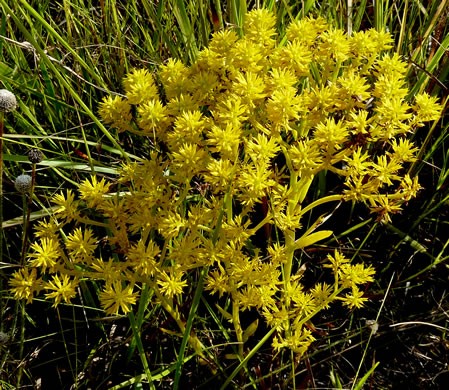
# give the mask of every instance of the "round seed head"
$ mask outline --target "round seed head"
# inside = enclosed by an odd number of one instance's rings
[[[17,106],[17,102],[14,94],[9,91],[5,89],[0,89],[0,112],[10,112],[15,110]]]
[[[7,333],[1,332],[0,333],[0,345],[6,344],[9,340],[9,335]]]
[[[18,191],[23,193],[30,190],[32,182],[32,180],[31,176],[24,174],[22,174],[17,177],[15,181],[15,187],[17,190]]]
[[[27,153],[30,162],[34,164],[40,163],[43,159],[43,155],[40,149],[32,149],[30,151],[29,149],[28,155]]]

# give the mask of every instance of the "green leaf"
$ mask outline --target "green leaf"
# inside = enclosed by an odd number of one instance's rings
[[[333,231],[329,230],[323,230],[307,235],[303,235],[302,237],[295,241],[293,248],[293,250],[301,249],[307,247],[332,235]]]
[[[379,362],[377,362],[360,380],[354,388],[354,390],[361,390],[363,387],[366,381],[369,377],[374,371],[379,364]]]
[[[226,319],[231,322],[232,322],[233,319],[231,314],[226,311],[223,309],[217,304],[216,305],[217,309],[218,309],[225,319]]]
[[[251,323],[245,330],[243,333],[242,337],[242,341],[245,342],[255,333],[258,327],[259,320],[257,319]]]

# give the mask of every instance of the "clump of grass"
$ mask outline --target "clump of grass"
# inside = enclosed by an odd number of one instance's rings
[[[96,113],[96,104],[103,95],[102,89],[115,90],[124,73],[135,66],[142,67],[142,58],[150,59],[151,64],[158,63],[170,56],[193,62],[200,46],[207,44],[209,32],[229,22],[241,29],[246,8],[244,2],[233,1],[223,8],[220,2],[201,2],[200,12],[187,2],[160,2],[157,6],[144,2],[144,8],[137,7],[135,2],[117,3],[117,7],[99,9],[91,13],[75,2],[59,10],[39,1],[40,14],[31,11],[38,8],[31,1],[28,8],[19,4],[30,23],[36,41],[31,47],[22,41],[30,41],[9,19],[2,19],[2,33],[11,40],[1,39],[2,81],[8,89],[18,91],[29,109],[16,114],[6,137],[5,170],[6,188],[23,169],[26,159],[22,152],[38,145],[51,157],[40,163],[39,195],[30,219],[41,217],[51,207],[48,200],[58,188],[62,178],[74,187],[81,181],[85,170],[116,176],[114,165],[123,152],[112,145],[88,116]],[[385,235],[383,227],[370,229],[371,218],[356,207],[351,215],[360,219],[351,227],[341,229],[345,234],[339,234],[338,246],[365,258],[376,242],[379,248],[392,248],[384,257],[393,260],[377,277],[376,288],[383,297],[393,264],[401,264],[419,248],[417,260],[404,265],[391,294],[394,300],[409,300],[413,295],[402,296],[399,291],[409,291],[404,286],[418,292],[422,283],[439,280],[432,270],[437,266],[440,271],[446,258],[441,218],[446,203],[444,191],[446,174],[445,137],[444,127],[437,125],[430,130],[425,126],[416,131],[416,145],[420,145],[419,157],[410,173],[421,172],[426,199],[422,195],[401,215],[395,215],[390,226],[396,235]],[[397,39],[397,52],[411,59],[406,80],[414,93],[419,90],[434,95],[444,91],[443,81],[448,68],[444,55],[447,46],[444,14],[445,1],[440,4],[432,2],[425,9],[419,2],[403,2],[392,7],[388,3],[376,2],[380,7],[373,8],[367,1],[353,5],[353,30],[374,26],[381,32],[387,27]],[[306,2],[305,8],[283,2],[272,9],[277,13],[277,29],[283,33],[291,20],[305,16],[309,12],[323,15],[333,26],[346,27],[346,15],[350,15],[343,2]],[[337,364],[343,364],[339,354],[351,354],[342,346],[353,334],[358,334],[356,314],[351,314],[351,323],[342,334],[335,332],[330,334],[329,349],[318,347],[316,352],[324,351]],[[120,144],[129,154],[142,155],[152,142],[140,141],[124,132],[119,135]],[[14,190],[5,194],[7,219],[21,212],[15,205]],[[324,184],[333,185],[324,177],[311,184],[311,192],[325,193]],[[381,330],[375,337],[391,334],[381,326],[389,321],[389,316],[379,319]],[[12,226],[4,233],[14,238],[16,221],[9,219],[5,225]],[[14,239],[9,239],[6,256],[14,259]],[[89,316],[96,312],[97,301],[87,299]],[[77,110],[77,94],[81,95],[88,109]],[[353,371],[348,367],[340,371],[349,383]],[[380,270],[384,261],[382,256],[376,255],[376,264]],[[47,57],[35,47],[46,48],[52,57]],[[304,253],[327,249],[315,245]],[[69,83],[70,89],[57,78],[58,73]],[[107,332],[100,332],[98,340],[108,339]],[[400,310],[390,301],[386,310]],[[402,312],[403,318],[414,315],[411,310]],[[222,335],[227,324],[218,320]],[[73,365],[72,378],[76,382],[77,368]],[[214,325],[209,319],[204,319],[210,330]],[[431,319],[436,323],[442,320],[432,314]],[[145,311],[138,311],[137,323],[143,315]],[[121,25],[129,26],[127,31],[121,32]],[[430,236],[434,245],[425,245]],[[46,59],[56,66],[49,69]],[[198,42],[196,50],[189,42]],[[216,24],[208,23],[208,15]],[[48,317],[50,322],[53,315],[50,310]],[[342,207],[333,214],[340,215]],[[79,91],[80,77],[83,91]],[[336,242],[328,240],[326,246]],[[376,371],[383,370],[382,363]],[[356,362],[359,356],[351,356]],[[87,363],[92,360],[80,358]],[[428,312],[432,306],[429,300]],[[7,324],[6,316],[2,326]],[[17,250],[20,256],[20,243]]]
[[[315,339],[306,323],[332,303],[341,301],[350,308],[361,307],[366,300],[358,285],[371,281],[374,270],[361,264],[353,264],[339,252],[328,256],[333,277],[332,283],[317,283],[307,290],[301,282],[302,271],[295,261],[294,253],[330,236],[332,231],[315,231],[325,220],[322,215],[307,229],[302,228],[303,216],[319,206],[336,201],[365,201],[380,220],[387,223],[404,202],[415,196],[420,187],[417,180],[403,173],[403,164],[414,161],[415,148],[404,136],[409,131],[439,117],[440,109],[435,100],[424,93],[416,97],[413,107],[404,101],[407,91],[403,86],[404,65],[397,56],[379,56],[380,52],[391,47],[391,37],[373,30],[347,37],[341,31],[329,29],[323,19],[305,19],[287,27],[288,45],[276,48],[274,17],[263,9],[246,15],[243,40],[233,31],[215,33],[209,48],[188,68],[179,61],[170,61],[158,72],[162,85],[158,87],[153,76],[144,70],[134,70],[124,80],[126,99],[118,96],[108,98],[101,104],[100,115],[120,131],[149,137],[152,145],[150,159],[123,165],[118,181],[120,185],[115,193],[111,193],[112,183],[94,177],[81,183],[79,202],[71,190],[54,196],[56,220],[41,222],[36,231],[40,241],[32,243],[29,264],[14,273],[10,282],[15,298],[30,301],[43,290],[56,307],[62,302],[71,303],[82,280],[104,280],[98,299],[108,315],[128,314],[147,380],[153,384],[151,370],[137,335],[143,323],[137,323],[131,309],[140,295],[134,288],[153,293],[158,302],[175,321],[183,337],[175,378],[178,387],[185,346],[187,341],[201,360],[208,361],[203,344],[191,327],[203,288],[230,298],[231,311],[218,307],[220,314],[233,324],[238,346],[235,357],[241,361],[224,383],[225,387],[273,334],[272,346],[278,352],[287,347],[300,358]],[[306,202],[306,198],[314,177],[321,175],[326,171],[342,177],[347,189]],[[251,351],[245,354],[244,343],[257,331],[258,318],[244,330],[240,317],[244,311],[257,309],[269,330]],[[187,322],[181,316],[179,304],[188,279],[194,282],[197,269],[202,270],[194,287],[196,291]],[[109,232],[108,245],[117,252],[107,260],[98,250],[94,230]],[[147,307],[151,303],[146,292],[139,307]],[[265,240],[256,240],[256,234],[266,228]],[[261,218],[254,212],[259,206],[265,210]]]

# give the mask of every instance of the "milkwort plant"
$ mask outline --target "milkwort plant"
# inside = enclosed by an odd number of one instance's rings
[[[330,236],[333,232],[319,229],[324,217],[303,228],[304,217],[318,206],[346,201],[365,203],[380,221],[389,221],[420,189],[417,177],[410,177],[404,168],[414,160],[417,149],[408,138],[416,128],[439,117],[441,108],[436,99],[422,92],[408,103],[404,77],[407,66],[397,54],[388,54],[393,42],[389,33],[372,30],[357,32],[350,36],[327,25],[323,18],[306,18],[289,24],[286,43],[279,42],[275,29],[275,17],[265,9],[247,13],[242,38],[232,29],[214,33],[209,45],[190,66],[172,58],[154,75],[146,69],[136,69],[125,77],[123,84],[126,97],[109,96],[100,104],[99,115],[119,132],[127,132],[150,139],[152,147],[146,159],[124,163],[117,181],[107,181],[94,176],[81,183],[77,195],[70,189],[52,198],[57,208],[53,217],[38,224],[27,263],[11,276],[10,285],[14,297],[30,302],[41,293],[56,306],[74,300],[81,280],[102,282],[99,300],[106,314],[129,313],[146,287],[153,290],[154,304],[159,304],[173,317],[182,333],[187,329],[179,308],[185,288],[198,270],[204,272],[204,291],[229,299],[229,308],[217,308],[234,328],[240,359],[245,355],[244,343],[254,332],[258,322],[243,330],[240,318],[243,311],[257,311],[273,334],[272,345],[276,351],[287,348],[301,356],[314,340],[311,323],[314,316],[337,301],[351,309],[361,307],[366,300],[360,286],[374,280],[373,266],[352,262],[337,250],[327,257],[331,283],[320,282],[307,289],[302,285],[300,268],[295,256],[300,250]],[[324,170],[341,181],[341,192],[326,194],[313,201],[307,195],[315,177]],[[205,346],[193,330],[189,335],[189,344],[201,357]],[[99,237],[106,237],[110,249],[107,253],[99,247]]]

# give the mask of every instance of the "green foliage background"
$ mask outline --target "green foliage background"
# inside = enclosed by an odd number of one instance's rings
[[[31,212],[31,219],[39,218],[51,209],[50,197],[62,188],[75,188],[90,172],[114,176],[124,153],[130,158],[146,155],[148,143],[124,133],[117,138],[97,119],[98,104],[107,93],[121,93],[121,79],[134,67],[147,67],[154,70],[171,56],[190,63],[210,39],[211,33],[226,26],[241,28],[244,14],[253,7],[265,7],[276,13],[280,37],[291,20],[310,15],[321,15],[332,25],[345,29],[388,29],[395,38],[397,52],[409,62],[408,80],[411,97],[420,90],[438,96],[445,106],[448,93],[449,49],[448,1],[237,1],[114,1],[22,1],[0,0],[0,87],[13,91],[18,98],[19,109],[5,121],[4,152],[4,256],[2,260],[2,331],[8,333],[16,320],[17,326],[13,344],[1,348],[2,358],[1,379],[5,388],[14,388],[18,382],[35,384],[39,367],[63,367],[69,374],[61,376],[61,388],[69,388],[73,382],[80,389],[90,381],[100,388],[109,381],[116,385],[131,377],[122,387],[145,380],[138,376],[144,371],[133,357],[133,349],[117,348],[108,341],[106,353],[101,340],[110,340],[111,326],[97,315],[100,326],[95,327],[96,345],[87,335],[92,331],[88,321],[67,307],[59,314],[59,324],[54,322],[55,312],[42,303],[38,321],[33,312],[10,301],[5,279],[21,255],[23,203],[13,186],[15,177],[32,169],[25,154],[32,146],[41,149],[46,159],[38,165],[38,180]],[[448,322],[443,310],[448,307],[444,283],[447,279],[447,227],[448,177],[447,116],[445,111],[440,121],[420,129],[415,135],[415,143],[420,147],[419,160],[411,169],[419,174],[425,191],[385,228],[375,225],[368,215],[361,214],[356,223],[338,232],[338,242],[327,242],[328,247],[341,246],[378,259],[378,281],[371,291],[373,303],[366,312],[352,316],[341,331],[334,333],[296,369],[312,389],[320,384],[342,388],[353,385],[359,362],[363,362],[362,373],[369,372],[376,352],[367,341],[371,331],[364,320],[376,318],[382,300],[388,297],[385,310],[377,320],[381,327],[379,332],[371,337],[388,351],[399,342],[419,343],[432,342],[427,354],[435,360],[433,366],[419,372],[428,383],[439,383],[445,362],[445,330]],[[292,361],[285,355],[271,373],[262,372],[250,375],[245,384],[254,388],[268,382],[288,386]],[[375,371],[374,380],[378,388],[389,388],[403,381],[411,380],[411,376],[388,378],[388,360]],[[32,350],[59,339],[58,357],[43,354],[36,361],[31,358]],[[146,324],[143,318],[136,324],[138,332],[151,345],[152,337],[145,333],[146,325],[155,332],[164,318]],[[190,370],[191,384],[209,386],[201,381],[201,369],[185,361],[184,373]],[[396,349],[399,359],[409,360],[403,364],[414,373],[413,354]],[[106,359],[108,371],[100,374],[93,357]],[[124,361],[133,362],[117,376],[113,371]],[[173,366],[160,373],[160,378],[170,378],[177,367]],[[424,327],[414,324],[390,327],[395,322],[425,322]],[[87,372],[89,367],[95,378],[77,377],[78,372]],[[178,350],[177,340],[169,338],[168,349]],[[50,324],[55,333],[45,333],[39,325]],[[344,352],[353,365],[348,366],[339,358]],[[27,363],[24,373],[15,364],[21,360]],[[212,322],[205,317],[200,320],[212,329]],[[166,345],[158,344],[160,360]],[[350,338],[359,347],[349,349]],[[19,345],[22,332],[27,344]],[[74,339],[79,349],[68,347]],[[367,346],[367,358],[362,359],[362,351]],[[121,320],[117,320],[118,326],[130,326]],[[130,335],[124,331],[119,334],[125,339]],[[170,388],[169,381],[161,383]],[[286,371],[285,381],[280,379]]]

